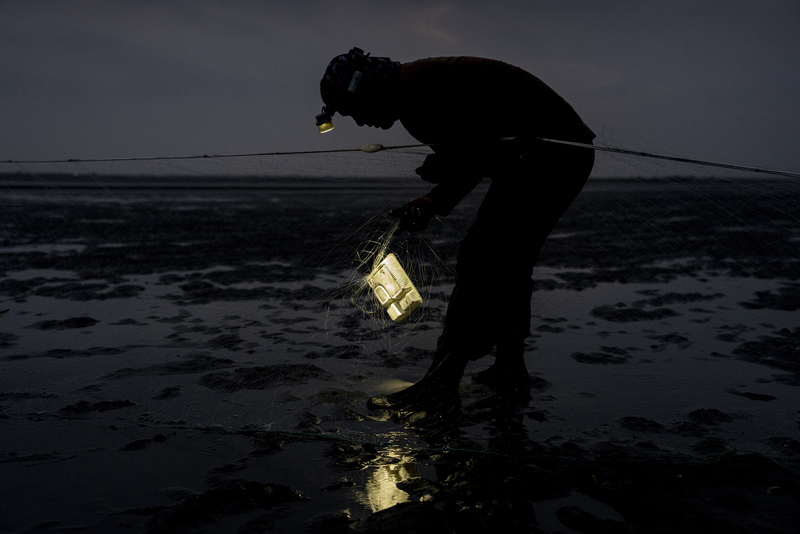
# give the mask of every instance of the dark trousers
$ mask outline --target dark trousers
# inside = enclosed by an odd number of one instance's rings
[[[439,344],[440,350],[457,353],[472,360],[486,356],[496,344],[498,359],[520,357],[524,354],[524,341],[530,334],[531,299],[533,287],[532,274],[541,249],[555,224],[581,191],[588,178],[594,163],[594,150],[538,141],[524,146],[522,158],[497,162],[488,172],[492,182],[473,224],[459,247],[456,284],[450,299]]]

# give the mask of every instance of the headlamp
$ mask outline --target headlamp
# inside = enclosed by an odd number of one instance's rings
[[[321,114],[316,115],[316,124],[318,128],[320,133],[325,133],[334,129],[331,115],[328,113],[327,108],[323,106]]]
[[[354,47],[347,54],[352,57],[356,69],[351,79],[347,89],[347,93],[355,93],[361,81],[363,75],[360,69],[363,70],[363,66],[366,59],[370,54],[365,54],[361,48]],[[332,118],[332,113],[329,113],[326,106],[323,106],[321,114],[316,115],[316,124],[320,133],[325,133],[334,129]]]

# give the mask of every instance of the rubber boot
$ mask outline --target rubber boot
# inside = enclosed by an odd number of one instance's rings
[[[367,403],[368,409],[384,409],[394,411],[424,411],[440,413],[449,412],[460,407],[460,398],[458,390],[459,384],[469,359],[462,353],[453,349],[449,344],[441,343],[434,354],[433,362],[423,378],[408,388],[387,396],[373,397]]]
[[[497,356],[493,365],[484,371],[472,375],[472,382],[488,386],[499,393],[508,394],[514,397],[525,398],[529,397],[531,381],[528,369],[525,365],[525,339],[530,336],[531,298],[533,294],[533,281],[528,277],[525,283],[529,286],[523,290],[517,288],[518,292],[506,300],[502,307],[504,312],[501,316],[503,326],[498,329]],[[524,284],[520,282],[518,288]]]
[[[495,362],[491,367],[472,376],[472,382],[488,386],[493,389],[499,394],[516,400],[523,401],[530,399],[530,392],[531,380],[524,359],[524,338],[510,346],[501,342],[497,345],[497,354]]]
[[[495,390],[498,394],[522,401],[529,399],[531,380],[524,360],[525,348],[525,340],[530,333],[528,325],[529,321],[524,322],[520,319],[516,327],[506,327],[502,332],[497,344],[497,354],[494,364],[487,369],[472,376],[472,382],[485,385]]]

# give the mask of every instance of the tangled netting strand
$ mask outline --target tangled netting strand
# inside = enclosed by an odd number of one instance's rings
[[[424,235],[397,234],[387,210],[427,191],[412,173],[428,150],[416,144],[370,155],[353,155],[357,150],[89,160],[14,161],[0,188],[4,197],[0,279],[0,359],[18,368],[0,391],[3,415],[66,419],[109,412],[150,427],[315,434],[372,443],[414,439],[396,436],[396,426],[363,408],[367,395],[397,389],[417,379],[427,367],[453,283],[456,251],[489,184],[482,184],[450,217],[438,219]],[[787,318],[798,301],[797,182],[789,180],[719,179],[694,160],[598,146],[607,153],[595,169],[609,177],[632,166],[645,176],[652,172],[624,155],[645,155],[677,166],[656,168],[656,174],[684,177],[593,179],[552,234],[537,268],[528,364],[535,378],[533,404],[524,414],[534,439],[586,437],[611,423],[617,436],[649,432],[669,446],[686,436],[683,429],[709,418],[728,430],[755,430],[773,442],[746,443],[747,448],[768,453],[783,439],[796,439],[784,393],[798,381],[792,357],[800,334]],[[402,326],[391,322],[372,297],[365,276],[387,252],[395,252],[422,295],[424,305]],[[477,423],[470,426],[479,444],[487,391],[465,385],[465,407]],[[754,401],[748,418],[735,416],[742,400]],[[718,167],[762,173],[774,171],[717,163]],[[487,281],[488,289],[503,291],[502,281]],[[40,162],[54,165],[46,174],[35,168]],[[340,169],[340,178],[325,178],[328,169]],[[625,387],[635,375],[643,387]],[[727,377],[708,378],[723,366]],[[752,322],[747,314],[755,309],[760,318]],[[277,166],[284,177],[269,176]]]

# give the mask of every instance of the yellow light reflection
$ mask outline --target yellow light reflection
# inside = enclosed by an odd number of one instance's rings
[[[361,493],[359,501],[371,508],[374,513],[391,507],[399,503],[408,502],[409,494],[397,487],[397,484],[412,479],[421,478],[420,474],[413,463],[404,462],[394,464],[378,466],[367,481],[365,491]]]
[[[319,132],[321,133],[325,133],[330,131],[334,129],[334,126],[331,120],[330,122],[325,122],[321,124],[318,124]]]

